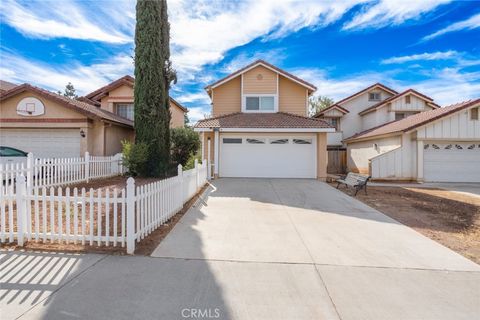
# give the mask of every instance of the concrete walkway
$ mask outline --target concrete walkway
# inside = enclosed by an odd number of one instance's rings
[[[95,255],[26,254],[14,252],[0,257],[0,311],[3,319],[184,319],[436,319],[473,319],[480,314],[480,266],[321,182],[309,180],[249,179],[219,179],[205,197],[205,204],[199,204],[188,212],[150,257],[130,257]]]

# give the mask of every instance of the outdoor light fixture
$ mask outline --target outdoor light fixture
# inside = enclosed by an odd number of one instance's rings
[[[85,138],[86,135],[83,129],[81,129],[80,132],[80,136],[83,138]]]

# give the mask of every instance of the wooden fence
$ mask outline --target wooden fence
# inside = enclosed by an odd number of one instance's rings
[[[207,181],[207,165],[205,160],[201,166],[195,161],[195,167],[184,172],[179,164],[177,176],[137,187],[133,178],[128,178],[126,188],[120,190],[107,188],[94,190],[46,187],[34,187],[28,190],[25,176],[22,174],[16,177],[16,186],[10,185],[0,197],[0,243],[17,241],[20,246],[24,245],[25,240],[47,243],[77,243],[101,246],[126,246],[128,254],[133,254],[135,247],[135,241],[139,242],[167,221],[183,207],[184,203],[196,194]]]
[[[328,156],[327,173],[332,174],[342,174],[346,172],[347,162],[347,155],[346,150],[328,150],[327,152]]]

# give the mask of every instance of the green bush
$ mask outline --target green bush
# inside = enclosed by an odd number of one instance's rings
[[[171,158],[175,165],[180,164],[185,167],[190,158],[196,154],[199,149],[200,145],[200,140],[199,135],[191,128],[185,127],[187,128],[175,128],[171,129],[171,140],[172,144],[171,149]]]
[[[148,148],[147,144],[143,143],[139,143],[135,144],[127,140],[125,140],[121,142],[122,144],[123,164],[128,170],[128,174],[132,176],[138,176],[141,172],[145,172],[148,160]]]
[[[183,167],[184,170],[188,170],[194,168],[194,163],[195,159],[198,160],[198,164],[202,164],[201,156],[198,154],[194,154],[196,155],[193,155],[188,159],[186,163]]]

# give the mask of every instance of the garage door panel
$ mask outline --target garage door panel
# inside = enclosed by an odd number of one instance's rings
[[[35,157],[57,157],[76,157],[80,156],[80,134],[78,129],[2,129],[0,132],[0,145],[12,147],[28,152],[32,152]]]
[[[480,182],[480,147],[478,142],[467,143],[455,142],[449,143],[429,142],[425,142],[426,149],[424,151],[424,177],[425,181],[440,182]]]
[[[277,137],[255,136],[232,137],[222,136],[220,143],[220,161],[219,172],[221,177],[241,177],[284,178],[316,178],[316,143],[315,136],[293,136]],[[225,143],[224,139],[230,139],[232,138],[241,138],[242,143]],[[292,140],[297,138],[310,142],[310,144],[294,144]],[[246,139],[254,139],[264,143],[248,143]],[[277,140],[288,140],[288,143],[282,143]],[[276,141],[278,144],[272,144],[271,141]]]

